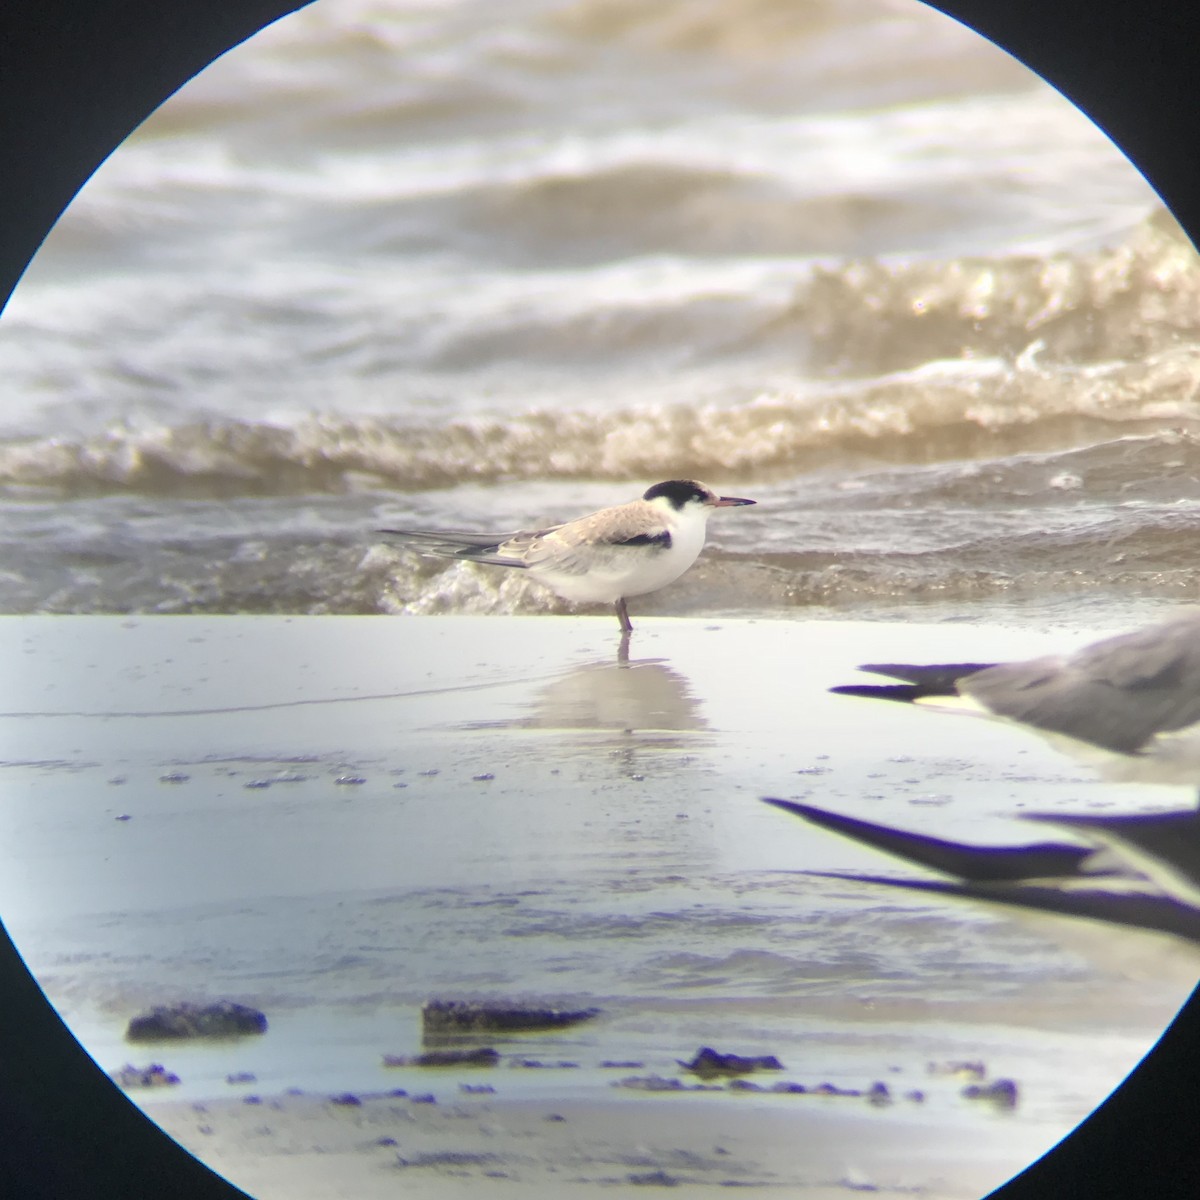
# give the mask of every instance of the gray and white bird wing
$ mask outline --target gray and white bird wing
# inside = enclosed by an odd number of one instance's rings
[[[533,534],[486,534],[452,530],[381,529],[375,532],[386,536],[396,544],[427,556],[466,559],[478,562],[523,568],[526,564],[518,558],[504,553],[501,547],[512,542],[514,538],[538,536]]]
[[[1200,722],[1200,614],[1098,642],[1066,658],[1054,657],[994,666],[960,681],[960,691],[995,714],[1124,754],[1137,753],[1157,734],[1176,732]]]
[[[655,507],[642,501],[635,502],[599,511],[555,527],[535,533],[516,535],[499,547],[500,553],[520,558],[523,565],[532,569],[552,569],[558,572],[583,574],[595,569],[598,558],[609,552],[615,557],[632,547],[658,547],[668,550],[672,543],[671,530],[662,513]]]
[[[1039,842],[1015,845],[979,846],[936,838],[831,812],[814,806],[764,796],[764,802],[819,826],[910,863],[958,877],[967,882],[1000,884],[1036,879],[1113,873],[1112,866],[1092,861],[1097,857],[1093,850],[1066,843]]]
[[[1186,903],[1200,906],[1200,813],[1194,810],[1180,812],[1129,814],[1115,816],[1054,813],[1021,813],[1024,819],[1051,824],[1078,834],[1096,846],[1108,849],[1148,877],[1166,893]]]

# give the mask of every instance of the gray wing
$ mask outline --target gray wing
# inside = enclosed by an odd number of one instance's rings
[[[1156,734],[1180,730],[1200,721],[1200,615],[1190,617],[1098,642],[1066,659],[1052,657],[995,666],[961,681],[959,689],[994,713],[1051,732],[1059,733],[1114,751],[1131,754],[1143,748]]]
[[[381,529],[376,531],[424,555],[520,568],[552,567],[559,572],[581,574],[595,569],[598,555],[620,556],[630,547],[656,546],[666,551],[671,545],[671,531],[660,513],[642,500],[603,510],[566,523],[536,530],[496,535],[450,530]]]
[[[1008,905],[1017,909],[1082,917],[1115,925],[1168,933],[1200,944],[1200,908],[1165,895],[1110,890],[1110,886],[1075,890],[1060,885],[1002,884],[902,879],[856,873],[809,871],[810,875],[877,885],[928,895],[956,897],[993,904]]]
[[[543,565],[564,573],[582,574],[592,570],[606,557],[619,560],[630,548],[656,547],[666,551],[672,544],[671,532],[664,519],[655,509],[640,500],[605,510],[536,533],[515,535],[502,547],[502,551],[519,556],[524,566],[535,568]]]
[[[919,665],[915,664],[883,663],[862,664],[857,669],[904,681],[900,684],[854,684],[831,687],[828,691],[837,694],[910,702],[933,697],[952,697],[960,694],[960,682],[967,677],[991,668],[997,664],[972,662],[968,663]]]
[[[1109,847],[1156,883],[1167,893],[1191,903],[1200,903],[1200,811],[1187,810],[1182,812],[1131,814],[1115,816],[1050,813],[1022,813],[1024,819],[1052,824],[1079,834],[1098,846]]]
[[[539,537],[540,534],[511,533],[498,535],[449,530],[434,531],[401,529],[381,529],[376,531],[401,545],[427,556],[456,559],[465,559],[476,562],[515,567],[525,567],[529,564],[519,556],[508,551],[516,539]]]
[[[835,813],[813,806],[764,796],[765,802],[822,827],[911,863],[956,876],[965,881],[977,883],[999,883],[1051,877],[1071,877],[1084,874],[1109,873],[1090,865],[1094,851],[1077,845],[1045,842],[1000,846],[978,846],[940,839]]]

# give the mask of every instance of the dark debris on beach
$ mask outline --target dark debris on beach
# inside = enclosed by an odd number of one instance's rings
[[[775,1055],[747,1056],[718,1052],[710,1047],[704,1047],[697,1052],[690,1062],[677,1061],[682,1068],[703,1078],[711,1078],[723,1075],[736,1076],[748,1074],[761,1070],[784,1070],[783,1065]]]
[[[146,1067],[142,1068],[127,1064],[118,1070],[110,1073],[110,1077],[122,1088],[145,1088],[177,1085],[181,1082],[179,1076],[166,1070],[162,1064],[153,1063]]]
[[[412,1056],[403,1056],[387,1054],[383,1055],[383,1066],[388,1067],[402,1067],[406,1066],[427,1067],[473,1066],[482,1067],[493,1067],[500,1061],[500,1055],[494,1048],[484,1047],[480,1048],[457,1050],[453,1049],[430,1051]]]
[[[256,1009],[228,1000],[205,1005],[186,1003],[160,1005],[131,1019],[126,1032],[126,1040],[133,1042],[203,1038],[225,1038],[264,1034],[268,1026],[266,1015]]]
[[[601,1011],[595,1008],[573,1010],[519,1003],[459,1000],[430,1000],[422,1008],[423,1033],[426,1037],[481,1032],[506,1032],[539,1031],[566,1027],[592,1019]]]

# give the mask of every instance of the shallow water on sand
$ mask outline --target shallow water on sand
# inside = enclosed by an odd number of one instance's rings
[[[741,1053],[777,1053],[796,1082],[866,1088],[877,1078],[939,1092],[929,1120],[976,1121],[955,1086],[927,1078],[929,1061],[979,1058],[1023,1088],[1018,1119],[1054,1141],[1093,1107],[1146,1051],[1191,989],[1196,965],[1186,948],[1129,931],[1076,945],[1051,922],[804,873],[892,865],[758,802],[771,793],[969,841],[1020,839],[1019,810],[1171,805],[1171,790],[1109,786],[1027,734],[989,723],[828,696],[850,661],[878,656],[900,636],[910,653],[1030,654],[1051,638],[1002,628],[805,622],[647,622],[623,664],[611,620],[499,619],[11,618],[0,625],[12,709],[0,718],[5,801],[0,808],[0,911],[44,989],[103,1067],[111,1071],[143,1049],[122,1043],[127,1019],[155,1002],[232,998],[267,1011],[272,1028],[262,1041],[151,1049],[183,1078],[183,1098],[228,1094],[226,1075],[251,1070],[261,1090],[421,1087],[425,1072],[383,1068],[382,1056],[420,1051],[419,1005],[436,996],[519,997],[603,1010],[593,1024],[496,1044],[504,1056],[578,1065],[498,1074],[506,1094],[581,1094],[613,1083],[612,1060],[643,1063],[633,1074],[669,1074],[705,1043]],[[730,653],[758,667],[730,676]]]
[[[176,96],[105,164],[52,235],[0,321],[0,612],[165,615],[0,620],[6,713],[0,715],[0,912],[48,994],[105,1070],[137,1055],[121,1038],[130,1015],[163,1000],[231,997],[266,1009],[271,1033],[253,1043],[162,1051],[186,1098],[241,1094],[224,1077],[249,1069],[263,1091],[424,1086],[380,1057],[419,1049],[418,1005],[435,994],[513,995],[600,1005],[602,1017],[567,1034],[522,1040],[518,1051],[578,1068],[503,1071],[502,1088],[521,1094],[608,1093],[613,1058],[668,1075],[700,1046],[781,1056],[790,1079],[865,1087],[878,1077],[928,1091],[927,1121],[998,1144],[1022,1130],[1047,1148],[1115,1085],[1156,1038],[1197,976],[1189,949],[1142,934],[1001,912],[804,874],[891,864],[758,803],[772,793],[970,841],[1019,836],[1018,810],[1176,804],[1174,792],[1113,787],[1024,734],[826,695],[857,662],[880,657],[1000,657],[1143,620],[1200,594],[1193,533],[1200,488],[1196,254],[1126,159],[1060,96],[968,30],[910,0],[676,0],[655,6],[595,0],[466,0],[347,0],[309,7],[236,50]],[[452,569],[375,545],[370,531],[388,523],[509,530],[565,519],[690,474],[759,504],[712,520],[708,551],[671,589],[635,601],[632,661],[617,663],[612,617],[554,620],[565,606],[519,578],[458,563]],[[940,1058],[978,1058],[1022,1087],[1015,1113],[980,1112],[925,1069]],[[376,614],[407,620],[286,620],[286,614]]]

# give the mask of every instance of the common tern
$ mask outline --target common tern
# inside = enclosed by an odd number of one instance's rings
[[[1117,765],[1109,764],[1106,773],[1117,779],[1200,785],[1200,612],[1093,643],[1071,654],[1008,663],[906,664],[865,664],[859,669],[903,681],[887,685],[859,684],[831,688],[835,693],[901,701],[935,707],[963,708],[1021,723],[1042,732],[1070,739],[1077,754],[1089,746],[1117,755]]]
[[[377,531],[424,555],[527,570],[532,578],[571,602],[613,604],[624,635],[632,631],[626,605],[627,598],[653,592],[676,580],[693,564],[704,546],[708,519],[715,508],[752,505],[756,501],[719,495],[706,485],[694,480],[670,480],[653,485],[638,500],[594,512],[563,524],[537,530],[497,535],[448,530],[383,529]]]

